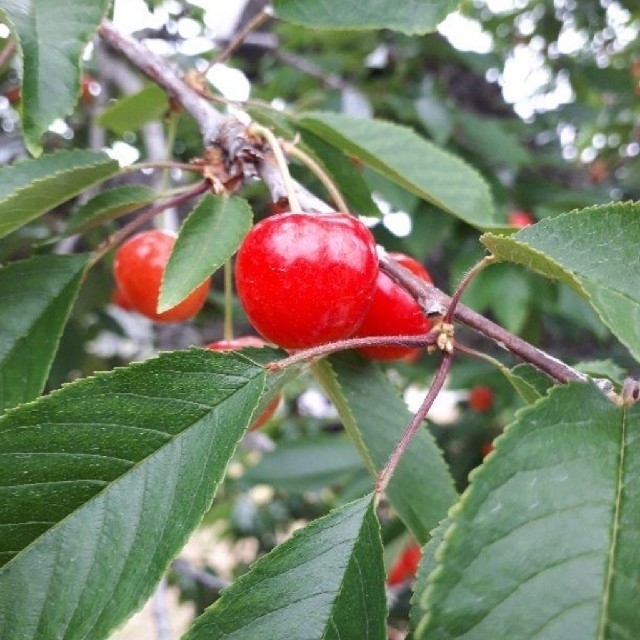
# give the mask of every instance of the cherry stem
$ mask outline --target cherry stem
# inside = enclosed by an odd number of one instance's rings
[[[341,193],[328,175],[316,161],[311,156],[301,149],[296,144],[286,141],[282,141],[281,146],[285,153],[299,160],[308,167],[311,171],[320,181],[326,189],[334,203],[338,208],[338,210],[348,214],[349,211],[348,206]]]
[[[95,264],[115,245],[119,243],[125,238],[164,210],[171,207],[177,206],[188,200],[204,193],[210,188],[210,184],[207,180],[199,183],[193,188],[167,200],[164,202],[149,209],[145,212],[110,236],[109,239],[97,248],[89,262],[89,268]]]
[[[283,181],[289,202],[290,211],[298,212],[302,211],[296,194],[294,185],[289,171],[287,162],[280,143],[278,139],[270,129],[256,123],[252,123],[249,128],[249,132],[263,137],[269,144]]]
[[[497,261],[493,255],[488,256],[486,256],[467,271],[459,283],[451,299],[444,317],[443,321],[447,323],[451,323],[462,295],[472,280],[486,267]]]
[[[428,391],[420,407],[407,426],[401,438],[396,445],[385,466],[378,475],[375,491],[378,496],[382,495],[387,487],[397,466],[415,434],[421,427],[436,398],[443,386],[450,370],[453,357],[453,353],[445,352]]]
[[[10,38],[3,49],[0,53],[0,67],[4,66],[12,56],[16,48],[16,44],[14,39]]]
[[[272,17],[269,9],[262,9],[259,13],[242,28],[229,42],[223,51],[210,61],[208,65],[202,73],[204,77],[215,64],[221,63],[227,60],[233,53],[244,41],[251,32],[257,29],[268,20]]]
[[[139,171],[147,169],[179,169],[196,173],[203,175],[203,166],[191,163],[184,163],[168,160],[161,160],[159,161],[147,161],[130,165],[122,168],[122,173],[130,173],[135,171]]]
[[[232,290],[232,279],[233,273],[230,260],[226,260],[223,266],[224,288],[224,309],[223,332],[223,336],[225,340],[233,340],[233,311],[232,307],[233,303]]]
[[[324,344],[300,351],[286,358],[268,363],[265,367],[271,371],[278,371],[303,362],[317,359],[339,351],[356,348],[386,346],[398,346],[418,348],[434,345],[440,333],[440,329],[432,329],[427,334],[416,335],[376,336],[370,337],[352,338]]]

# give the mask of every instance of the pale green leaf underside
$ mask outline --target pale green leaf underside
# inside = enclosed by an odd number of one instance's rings
[[[488,228],[495,225],[493,204],[488,185],[476,170],[457,157],[443,150],[421,137],[410,128],[384,121],[322,112],[310,112],[299,115],[299,125],[360,160],[365,164],[400,186],[440,208],[479,228]]]
[[[344,401],[335,403],[339,406],[345,402],[347,407],[342,407],[341,416],[345,422],[352,420],[368,456],[377,472],[382,469],[409,422],[411,415],[397,391],[375,364],[350,352],[330,357],[337,384],[332,393],[341,395]],[[387,494],[392,505],[417,540],[423,543],[427,541],[430,532],[446,514],[449,507],[456,499],[456,490],[441,453],[428,431],[424,429],[416,434],[398,466],[387,488]],[[351,415],[345,416],[347,410]]]
[[[224,591],[220,599],[198,618],[183,640],[256,640],[294,638],[298,640],[342,639],[379,640],[386,638],[386,608],[381,538],[370,495],[333,511],[296,532],[293,537],[256,562],[250,570]]]
[[[0,10],[5,13],[14,31],[23,60],[22,103],[23,129],[27,148],[37,156],[42,150],[40,139],[55,119],[65,117],[71,113],[77,101],[80,90],[80,64],[82,53],[111,4],[109,0],[67,0],[62,4],[45,0],[3,0]]]
[[[183,223],[165,270],[158,306],[160,312],[170,309],[181,301],[234,254],[252,224],[252,212],[247,202],[242,198],[231,196],[216,196],[208,194],[197,205]]]
[[[353,30],[391,29],[408,34],[422,34],[433,31],[436,27],[458,4],[456,0],[406,0],[399,2],[384,0],[370,0],[366,2],[355,0],[273,0],[277,18],[314,28]]]
[[[144,185],[125,185],[102,191],[84,204],[71,217],[65,230],[65,235],[79,233],[120,216],[127,214],[154,201],[158,196],[156,191]]]
[[[553,389],[548,396],[519,413],[518,418],[496,441],[496,449],[473,475],[471,484],[450,516],[452,522],[437,553],[438,567],[432,572],[420,605],[426,613],[419,625],[415,640],[543,638],[547,640],[574,638],[635,638],[640,624],[640,566],[637,561],[637,533],[640,529],[640,403],[626,410],[612,403],[592,385],[575,383]]]
[[[55,152],[36,159],[28,160],[0,169],[0,238],[29,222],[63,202],[75,196],[87,188],[116,174],[119,170],[118,163],[108,157],[105,153],[81,150]]]
[[[29,405],[18,407],[0,420],[0,637],[26,640],[101,639],[139,607],[207,509],[237,443],[249,423],[264,384],[264,369],[242,356],[195,349],[161,355],[155,359],[74,383]]]
[[[51,364],[55,355],[61,334],[78,291],[87,260],[87,256],[49,255],[12,263],[0,269],[0,414],[6,409],[36,398],[43,390]]]
[[[489,234],[482,235],[482,241],[492,253],[501,259],[519,263],[546,276],[564,281],[584,295],[602,320],[640,362],[640,296],[638,260],[638,247],[640,243],[640,203],[615,203],[586,209],[543,220],[508,238]]]
[[[97,120],[100,125],[119,135],[132,131],[137,131],[150,121],[159,119],[169,108],[169,102],[166,92],[154,84],[150,84],[134,94],[123,97],[114,104],[106,108],[100,115]]]

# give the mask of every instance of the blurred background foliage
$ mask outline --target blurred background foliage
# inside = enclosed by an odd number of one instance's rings
[[[224,64],[216,64],[208,75],[213,94],[251,99],[247,106],[253,116],[286,135],[294,130],[287,115],[309,110],[328,110],[387,119],[407,126],[473,165],[491,186],[498,221],[508,226],[510,213],[524,210],[536,220],[598,203],[640,198],[640,7],[635,0],[476,0],[466,3],[434,33],[415,38],[392,32],[344,32],[314,31],[269,20],[247,38]],[[370,480],[330,407],[309,377],[289,386],[274,419],[258,433],[251,433],[237,454],[237,461],[204,524],[214,524],[221,540],[253,540],[252,556],[267,552],[297,525],[371,489]],[[97,40],[85,55],[83,92],[73,115],[51,127],[45,142],[46,150],[69,147],[106,148],[123,162],[171,157],[187,162],[203,153],[197,126],[181,112],[168,110],[166,98],[153,89],[141,92],[145,82]],[[617,380],[633,365],[625,352],[591,310],[573,291],[511,265],[497,265],[483,272],[466,291],[464,302],[569,363]],[[108,258],[91,271],[62,340],[47,388],[52,389],[71,379],[152,355],[157,351],[205,344],[222,337],[222,278],[216,275],[209,303],[194,323],[157,326],[112,304],[113,282]],[[375,196],[364,208],[379,243],[391,250],[407,252],[425,263],[439,288],[451,293],[462,274],[483,255],[477,230],[431,206],[304,133],[302,143],[331,170],[341,169],[344,183],[363,181]],[[500,372],[487,362],[460,355],[447,386],[429,427],[442,446],[460,491],[466,486],[469,471],[480,463],[491,442],[522,404]],[[183,70],[204,70],[241,27],[265,7],[262,1],[199,4],[174,0],[147,1],[148,15],[134,33],[157,51],[171,56]],[[92,250],[129,217],[124,217],[78,236],[64,237],[65,222],[90,193],[15,232],[0,244],[0,261],[38,252]],[[0,163],[11,163],[26,156],[20,135],[18,71],[14,58],[0,66]],[[385,365],[410,403],[426,388],[434,365],[426,355],[416,362]],[[218,595],[201,577],[225,572],[208,564],[194,574],[175,564],[171,578],[200,609]],[[113,184],[142,180],[159,190],[189,182],[189,176],[178,170],[161,175],[157,172],[122,174]],[[407,540],[403,527],[393,513],[383,514],[383,533],[390,565]],[[271,212],[266,188],[255,183],[244,188],[257,220]],[[462,328],[458,337],[470,346],[511,364],[502,353]],[[394,586],[394,625],[403,628],[403,585]],[[323,198],[325,192],[303,168],[292,163],[295,175]],[[129,94],[137,95],[133,110],[119,116],[113,107]],[[233,306],[237,335],[251,331],[237,303]],[[244,559],[226,570],[222,584],[247,568]],[[479,386],[490,392],[482,405],[473,404],[473,393]],[[185,208],[164,220],[175,227],[188,212]],[[115,2],[116,19],[136,3]]]

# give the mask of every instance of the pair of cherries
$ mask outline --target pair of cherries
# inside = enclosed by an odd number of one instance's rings
[[[408,293],[379,270],[375,242],[370,230],[355,217],[340,213],[314,214],[288,212],[271,216],[256,224],[246,236],[237,254],[235,273],[237,293],[251,323],[265,339],[285,349],[298,350],[351,337],[406,335],[422,335],[432,327],[417,303]],[[120,246],[114,258],[114,275],[119,293],[131,308],[157,322],[180,322],[193,317],[204,305],[209,289],[209,280],[202,283],[175,307],[161,313],[157,313],[157,303],[164,269],[175,242],[175,236],[159,230],[138,233]],[[388,360],[415,357],[419,350],[402,346],[370,346],[359,350],[371,359]],[[421,279],[432,282],[422,264],[404,254],[389,254]]]

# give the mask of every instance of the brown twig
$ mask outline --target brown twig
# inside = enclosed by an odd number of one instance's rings
[[[16,44],[14,39],[10,38],[3,49],[0,53],[0,67],[4,66],[14,53],[16,48]]]

